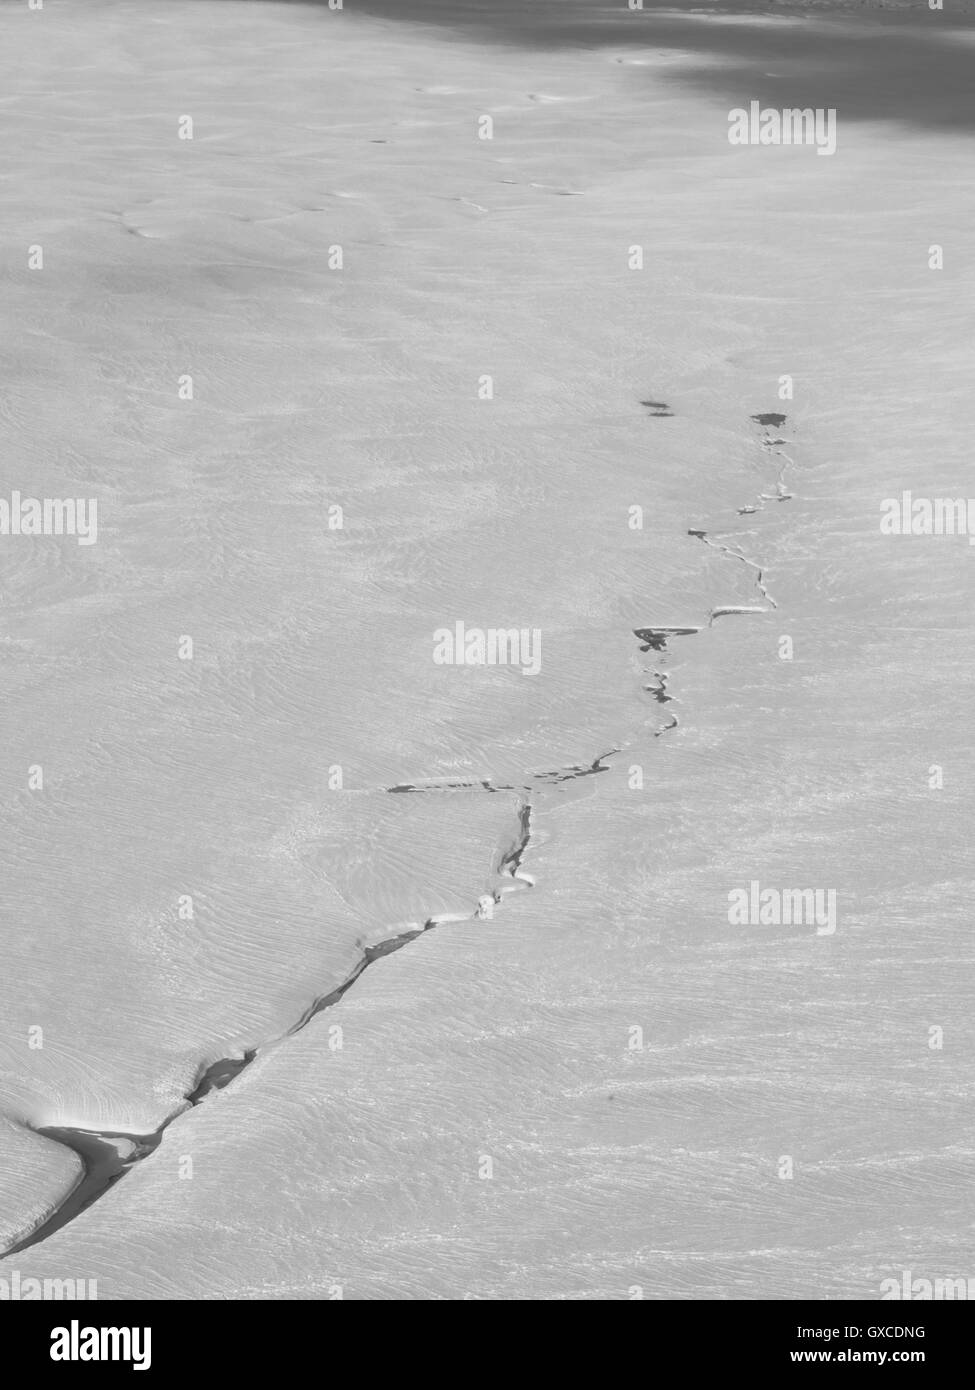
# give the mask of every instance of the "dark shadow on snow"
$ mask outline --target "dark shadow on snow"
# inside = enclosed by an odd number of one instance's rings
[[[474,41],[541,49],[650,47],[681,50],[689,60],[665,75],[627,67],[627,81],[680,82],[732,107],[756,100],[769,107],[836,107],[839,120],[883,120],[919,127],[971,129],[975,124],[975,83],[972,78],[975,54],[957,31],[975,26],[975,14],[930,11],[923,0],[910,9],[727,3],[705,7],[645,0],[643,11],[630,11],[623,0],[345,0],[343,11],[330,11],[327,0],[261,0],[265,3],[304,6],[321,11],[322,24],[343,24],[348,16],[429,26]],[[740,23],[740,15],[776,18],[781,22],[760,25]],[[708,60],[704,66],[694,66],[695,53]],[[252,0],[224,0],[232,6]]]

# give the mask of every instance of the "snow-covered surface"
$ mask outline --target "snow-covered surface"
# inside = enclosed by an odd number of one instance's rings
[[[22,1234],[75,1180],[78,1163],[19,1123],[145,1132],[167,1121],[209,1062],[259,1050],[235,1083],[172,1120],[158,1149],[72,1224],[15,1257],[22,1272],[97,1278],[100,1297],[459,1298],[874,1297],[890,1272],[971,1273],[972,1091],[972,551],[964,537],[882,537],[880,500],[901,493],[965,497],[971,480],[971,138],[964,115],[932,121],[861,98],[830,159],[803,148],[731,148],[726,112],[764,93],[741,53],[775,54],[784,91],[814,55],[869,41],[850,18],[615,15],[594,43],[398,22],[386,7],[196,1],[4,9],[0,29],[13,69],[6,101],[4,476],[26,495],[98,497],[99,540],[3,538],[4,888],[2,892],[0,1230]],[[541,673],[434,665],[432,633],[455,623],[542,630]],[[750,882],[837,890],[837,932],[728,924],[728,891]],[[368,967],[337,1003],[279,1042],[312,1004],[350,979],[369,946],[453,916]],[[875,48],[878,92],[910,40],[890,17]],[[700,628],[643,652],[633,628]],[[491,782],[394,796],[394,784]],[[44,245],[44,271],[26,269],[28,245]],[[933,242],[945,245],[945,270],[927,269]],[[750,418],[780,410],[781,431]]]

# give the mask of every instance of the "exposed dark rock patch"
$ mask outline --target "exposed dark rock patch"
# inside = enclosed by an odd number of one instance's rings
[[[83,1167],[81,1178],[50,1215],[23,1238],[4,1252],[4,1256],[16,1254],[46,1239],[68,1224],[96,1201],[128,1172],[130,1168],[153,1152],[161,1140],[163,1131],[173,1116],[151,1135],[136,1135],[111,1131],[96,1131],[66,1127],[43,1127],[34,1131],[40,1135],[70,1148],[81,1160]]]
[[[645,644],[640,650],[647,651],[652,650],[660,652],[667,650],[667,639],[677,636],[697,634],[701,629],[696,626],[665,626],[661,627],[634,629],[634,635]]]

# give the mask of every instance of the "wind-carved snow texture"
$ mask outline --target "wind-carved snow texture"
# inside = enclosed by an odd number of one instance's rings
[[[707,626],[711,628],[718,617],[768,612],[778,607],[766,584],[763,565],[744,554],[739,549],[712,538],[712,533],[701,527],[688,528],[687,535],[699,539],[711,548],[740,562],[753,571],[756,588],[764,601],[763,605],[718,605],[709,610]],[[760,493],[759,504],[737,508],[738,516],[762,510],[766,501],[785,501],[792,497],[785,483],[786,468],[794,461],[780,449],[788,441],[770,437],[773,431],[777,434],[786,421],[787,415],[775,412],[754,413],[750,418],[763,428],[762,447],[773,454],[780,463],[775,494]],[[670,638],[697,634],[704,629],[700,626],[658,626],[635,629],[634,634],[643,644],[640,651],[666,653]],[[643,668],[656,684],[646,683],[643,688],[661,705],[672,702],[676,698],[668,692],[668,672]],[[669,722],[654,730],[655,739],[679,726],[677,715],[671,712]],[[662,403],[643,401],[643,405],[668,409]]]
[[[82,1162],[82,1176],[48,1216],[0,1256],[12,1255],[43,1241],[75,1219],[108,1192],[123,1176],[157,1149],[166,1130],[187,1111],[203,1103],[214,1092],[228,1087],[263,1053],[303,1030],[316,1016],[338,1003],[371,963],[402,948],[433,928],[451,922],[491,919],[504,895],[534,886],[534,878],[521,867],[532,836],[533,790],[608,771],[607,760],[623,750],[615,747],[587,764],[573,764],[545,772],[527,774],[528,781],[521,786],[497,783],[490,778],[444,778],[397,784],[380,790],[397,794],[442,793],[465,790],[519,793],[518,830],[511,844],[500,853],[496,874],[509,878],[509,883],[481,896],[471,914],[440,913],[409,929],[365,949],[356,967],[340,985],[314,1000],[288,1029],[235,1057],[222,1058],[204,1067],[182,1102],[149,1134],[89,1130],[76,1127],[36,1127],[34,1133],[74,1150]],[[758,591],[769,606],[722,605],[710,609],[708,627],[720,616],[767,611],[777,606],[765,586],[762,566],[729,546],[711,540],[707,530],[691,527],[687,533],[754,570]],[[633,630],[646,651],[666,652],[669,638],[700,633],[702,626],[657,626]],[[655,669],[652,675],[657,684],[644,687],[661,706],[676,701],[668,690],[669,674]],[[781,427],[787,417],[769,413],[750,417],[766,430],[765,448],[777,448],[784,440],[767,441],[769,426]],[[774,497],[761,493],[761,500],[784,500],[791,495],[785,489],[783,464]],[[653,732],[656,738],[678,726],[677,716],[671,713],[669,722]],[[663,402],[644,401],[657,414],[672,414]]]

